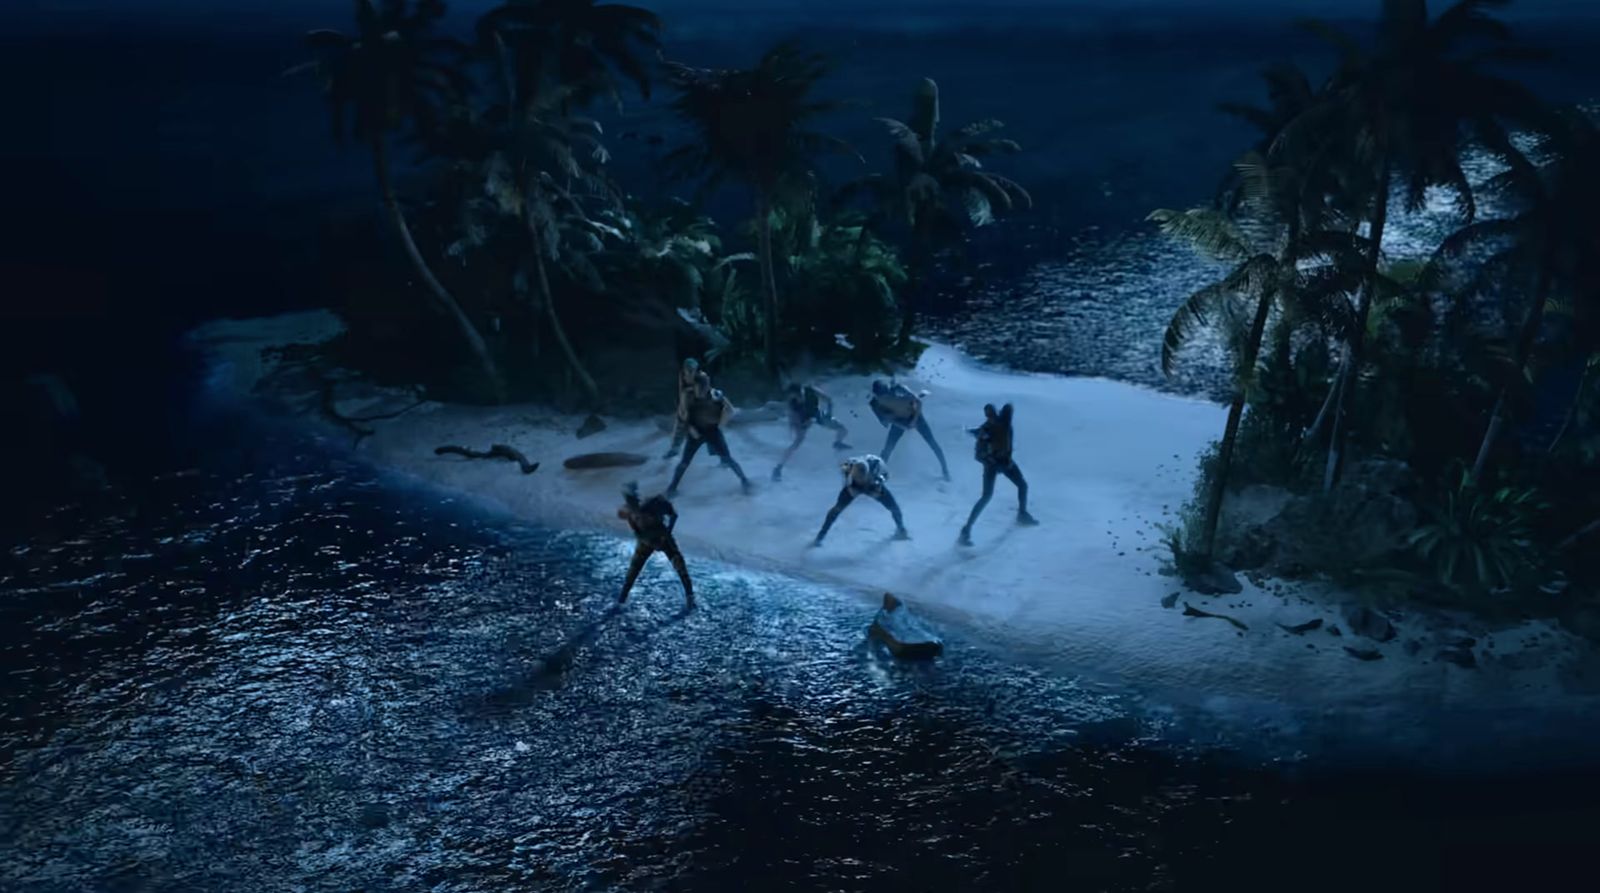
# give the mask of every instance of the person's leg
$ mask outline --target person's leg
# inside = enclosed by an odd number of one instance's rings
[[[797,424],[791,421],[791,427],[794,437],[792,442],[783,455],[772,473],[772,481],[781,481],[782,469],[798,450],[802,444],[809,430],[809,424]]]
[[[820,545],[840,514],[855,498],[855,493],[847,484],[840,492],[836,503],[829,511],[821,528],[814,541],[816,545]]]
[[[918,415],[915,425],[918,432],[933,450],[941,466],[942,476],[947,482],[951,479],[945,455],[935,439],[932,431],[926,420],[925,416]]]
[[[714,428],[706,437],[708,447],[723,459],[725,464],[734,472],[740,481],[742,487],[748,490],[751,485],[739,464],[732,457],[725,436],[720,428]]]
[[[886,487],[880,487],[871,495],[891,513],[896,525],[895,539],[910,539],[905,527],[901,511],[890,490]]]
[[[997,470],[993,464],[984,462],[982,494],[970,513],[967,521],[960,534],[958,541],[963,545],[971,545],[971,528],[992,497],[996,480]]]
[[[897,444],[903,436],[906,429],[902,426],[891,422],[884,447],[880,457],[887,463]]]
[[[677,465],[673,476],[665,495],[669,499],[676,495],[678,486],[691,462],[704,443],[704,439],[690,436],[687,440],[686,447]]]
[[[846,441],[848,434],[848,428],[834,418],[829,417],[824,419],[820,422],[823,426],[834,432],[835,436],[833,446],[834,449],[840,450],[849,449],[850,445]]]
[[[687,607],[693,607],[695,603],[692,581],[689,574],[684,557],[674,540],[669,537],[662,549],[676,571],[683,586]]]
[[[681,423],[674,426],[673,434],[670,448],[663,458],[670,459],[676,457],[679,453],[687,436],[685,426]]]
[[[1018,496],[1018,510],[1017,517],[1018,523],[1031,526],[1039,523],[1027,510],[1028,486],[1016,462],[1012,462],[1001,472],[1017,486]]]
[[[626,601],[643,567],[654,550],[650,547],[641,542],[636,544],[635,550],[618,600],[619,604]]]

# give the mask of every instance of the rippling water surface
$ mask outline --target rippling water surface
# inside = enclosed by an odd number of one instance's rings
[[[1158,742],[1167,714],[1123,692],[1024,666],[957,637],[947,658],[927,667],[895,664],[863,643],[871,607],[854,594],[697,561],[702,608],[686,615],[671,570],[653,564],[626,609],[608,610],[628,546],[616,537],[542,532],[388,480],[309,446],[244,435],[252,449],[218,467],[161,476],[94,506],[66,506],[38,519],[4,552],[0,715],[0,890],[432,890],[728,888],[842,889],[935,888],[1166,889],[1260,877],[1313,856],[1319,835],[1342,828],[1396,858],[1395,877],[1439,877],[1441,855],[1472,845],[1474,830],[1441,836],[1457,786],[1301,778]],[[1510,796],[1519,809],[1553,795],[1535,784]]]

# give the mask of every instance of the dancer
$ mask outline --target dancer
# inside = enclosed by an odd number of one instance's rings
[[[975,458],[983,465],[983,487],[982,492],[958,538],[958,544],[965,546],[971,546],[971,528],[992,497],[997,475],[1004,475],[1016,485],[1018,497],[1017,523],[1026,526],[1037,525],[1037,520],[1027,512],[1028,485],[1013,458],[1012,404],[1006,404],[997,412],[992,403],[984,406],[985,421],[981,426],[967,430],[976,437]]]
[[[687,435],[686,416],[686,405],[693,396],[695,379],[700,371],[699,361],[691,357],[684,360],[677,378],[677,403],[673,435],[670,448],[663,458],[670,459],[678,455]]]
[[[944,453],[936,441],[922,411],[922,396],[926,396],[926,391],[916,394],[901,384],[880,380],[873,381],[873,394],[869,405],[881,423],[888,427],[889,431],[882,454],[883,461],[887,462],[899,440],[908,429],[915,429],[929,445],[939,461],[943,479],[948,482],[951,478]]]
[[[834,403],[831,397],[812,385],[802,385],[797,383],[789,385],[787,405],[790,426],[794,439],[773,471],[772,481],[781,481],[783,467],[798,450],[813,424],[817,423],[833,431],[836,436],[832,447],[836,450],[846,450],[851,448],[844,438],[848,435],[848,429],[834,418]]]
[[[845,481],[834,506],[830,509],[813,545],[821,546],[827,533],[842,512],[857,496],[866,495],[881,503],[891,514],[896,524],[895,540],[909,540],[898,504],[886,485],[888,470],[880,457],[868,454],[846,460],[840,465]]]
[[[709,376],[703,372],[696,373],[694,391],[682,410],[680,418],[687,430],[687,445],[676,467],[666,495],[669,500],[676,496],[678,485],[697,452],[705,445],[713,455],[724,459],[724,464],[737,475],[745,492],[750,492],[751,484],[739,465],[731,456],[722,428],[733,415],[734,408],[721,391],[711,387]]]
[[[616,513],[628,523],[636,538],[636,547],[618,600],[620,604],[626,601],[636,580],[650,556],[658,551],[663,552],[677,572],[684,589],[687,610],[695,606],[692,583],[684,558],[675,541],[673,533],[678,517],[674,507],[664,496],[658,495],[641,503],[636,483],[629,483],[624,490],[625,505]]]

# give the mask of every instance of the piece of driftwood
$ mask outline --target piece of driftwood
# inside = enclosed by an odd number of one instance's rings
[[[1195,608],[1185,601],[1183,615],[1191,617],[1222,619],[1243,631],[1248,631],[1248,626],[1238,619],[1225,615],[1208,612]]]
[[[458,455],[471,459],[503,459],[515,462],[520,466],[522,474],[530,474],[537,470],[539,463],[529,461],[523,453],[507,445],[501,444],[493,444],[488,451],[478,451],[459,446],[447,445],[438,447],[434,450],[435,455]]]
[[[1283,624],[1277,624],[1285,631],[1292,634],[1299,635],[1321,628],[1323,624],[1323,620],[1319,617],[1310,621],[1292,626]]]
[[[1344,646],[1344,650],[1351,656],[1364,661],[1371,661],[1378,660],[1383,658],[1383,654],[1375,649],[1359,649],[1348,646]]]
[[[337,382],[324,373],[313,369],[313,373],[318,380],[321,410],[325,416],[350,430],[354,436],[354,445],[359,446],[362,440],[375,433],[375,429],[368,427],[365,423],[395,419],[428,402],[419,389],[412,389],[416,397],[414,402],[400,409],[389,412],[359,416],[346,415],[338,410],[335,391]]]
[[[582,470],[636,466],[644,464],[649,461],[649,457],[641,454],[621,452],[598,452],[575,455],[564,460],[564,468],[576,470]]]

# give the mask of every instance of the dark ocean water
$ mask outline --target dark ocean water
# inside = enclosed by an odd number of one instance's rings
[[[864,647],[865,606],[855,594],[699,562],[703,610],[683,617],[670,575],[654,566],[626,612],[605,613],[626,545],[619,538],[538,530],[382,476],[340,455],[193,398],[199,371],[175,342],[194,320],[336,303],[343,270],[385,255],[330,255],[328,236],[366,225],[371,203],[365,158],[331,148],[311,85],[276,78],[299,55],[292,21],[213,15],[97,29],[79,24],[0,35],[0,70],[22,130],[0,144],[0,160],[17,175],[0,228],[5,371],[56,370],[72,385],[117,489],[99,501],[0,514],[0,890],[1015,889],[1404,889],[1549,888],[1585,863],[1600,781],[1573,768],[1488,775],[1449,766],[1457,750],[1493,751],[1497,728],[1459,723],[1438,736],[1438,773],[1340,765],[1280,731],[1256,741],[1220,732],[1154,694],[1125,691],[1074,668],[1018,667],[994,644],[952,638],[950,655],[932,668],[903,668]],[[847,29],[799,17],[683,20],[673,55],[696,62],[745,61],[779,31],[801,31],[840,56],[835,93],[875,101],[839,127],[862,146],[878,145],[870,114],[898,114],[917,76],[940,79],[949,122],[1001,116],[1028,149],[1013,170],[1039,197],[1040,211],[989,232],[966,309],[945,315],[934,331],[990,361],[1201,391],[1211,378],[1204,352],[1175,384],[1154,376],[1155,335],[1174,305],[1209,270],[1139,227],[1148,209],[1202,201],[1244,136],[1210,105],[1255,94],[1255,70],[1308,45],[1266,19],[983,19],[962,13]],[[1531,76],[1556,98],[1594,97],[1596,70],[1574,61]],[[1545,35],[1579,61],[1593,31],[1543,26]],[[618,166],[649,173],[648,151],[621,140]],[[648,108],[612,125],[616,134],[654,121]],[[1402,230],[1424,238],[1445,209]]]

